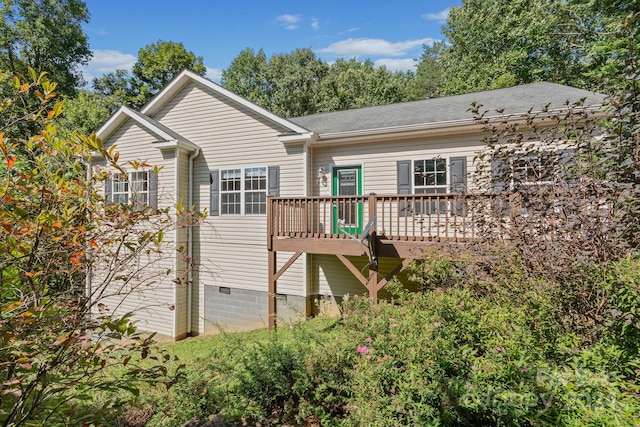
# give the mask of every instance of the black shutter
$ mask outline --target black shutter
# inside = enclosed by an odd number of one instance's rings
[[[559,154],[559,168],[560,168],[558,176],[560,178],[562,185],[565,190],[569,190],[579,183],[579,173],[574,169],[577,165],[577,150],[574,148],[568,148],[563,150]]]
[[[450,160],[450,167],[449,171],[450,177],[450,189],[452,193],[465,193],[467,189],[467,157],[452,157]],[[462,200],[455,200],[452,209],[456,215],[463,215],[463,206],[464,204]]]
[[[494,159],[491,163],[492,174],[491,181],[491,191],[496,195],[495,206],[496,212],[500,215],[506,216],[509,212],[509,196],[506,190],[507,184],[506,179],[508,176],[504,163],[502,160]]]
[[[451,157],[450,160],[450,177],[451,193],[462,193],[466,192],[467,188],[467,157]]]
[[[111,176],[111,175],[106,179],[105,184],[105,205],[111,205],[113,202],[112,187],[113,189],[113,180]]]
[[[268,187],[267,196],[270,197],[279,197],[279,166],[268,166],[268,176],[267,183]]]
[[[404,160],[402,161],[397,161],[397,194],[411,194],[412,190],[412,160]],[[399,209],[398,214],[401,217],[411,215],[411,205],[404,202],[400,202],[398,208]]]
[[[397,190],[398,194],[411,194],[412,186],[412,177],[411,160],[397,161]]]
[[[148,177],[148,192],[149,190],[148,199],[148,206],[155,210],[157,209],[158,193],[158,178],[154,171],[149,170],[151,171],[147,171]]]
[[[219,170],[210,170],[210,216],[219,216],[220,214],[219,207],[220,203],[219,178]]]

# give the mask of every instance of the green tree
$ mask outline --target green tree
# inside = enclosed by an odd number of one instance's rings
[[[136,393],[139,381],[162,381],[167,373],[161,361],[140,365],[141,359],[158,357],[151,337],[144,338],[137,333],[128,316],[115,315],[104,307],[104,296],[117,291],[124,299],[135,286],[122,293],[122,283],[153,278],[160,273],[139,268],[138,257],[150,252],[162,254],[164,233],[175,226],[176,217],[167,210],[162,211],[125,205],[104,205],[104,197],[98,189],[107,176],[105,171],[86,175],[87,163],[96,152],[115,168],[120,168],[115,150],[105,150],[98,138],[76,135],[71,139],[60,138],[53,122],[63,111],[62,103],[55,102],[56,86],[44,75],[30,70],[30,81],[12,80],[13,95],[0,99],[0,131],[4,131],[25,119],[25,115],[4,106],[21,105],[21,99],[27,95],[37,97],[40,103],[37,111],[28,111],[28,120],[41,121],[41,131],[27,138],[10,137],[0,132],[0,192],[3,202],[0,208],[0,374],[0,424],[4,426],[82,424],[94,420],[81,418],[75,408],[98,390],[120,391],[119,395],[103,404],[106,412],[119,402],[126,401],[124,392]],[[85,280],[90,270],[106,273],[93,275],[91,281]],[[136,169],[144,165],[133,162],[126,167]]]
[[[134,64],[132,72],[134,77],[140,82],[142,87],[145,87],[147,92],[154,94],[163,88],[170,80],[184,69],[187,68],[199,75],[204,75],[206,72],[206,68],[203,64],[203,58],[186,49],[183,44],[179,42],[165,41],[159,40],[158,42],[150,44],[139,50],[137,62]]]
[[[587,83],[583,77],[585,50],[594,24],[593,19],[586,19],[580,6],[557,0],[464,0],[461,6],[452,7],[443,31],[450,44],[441,57],[446,76],[442,93],[450,94],[504,87],[540,81],[549,81],[583,88]]]
[[[74,95],[76,88],[84,83],[77,66],[87,64],[92,55],[88,44],[88,40],[81,25],[89,21],[89,13],[84,2],[79,0],[3,0],[0,4],[0,68],[12,75],[28,76],[27,70],[28,66],[39,72],[48,71],[52,80],[58,81],[58,90],[65,95]]]
[[[80,90],[75,97],[66,97],[64,100],[64,110],[62,115],[55,120],[61,138],[68,139],[72,139],[74,134],[89,135],[97,130],[107,121],[110,116],[123,102],[117,96],[106,97],[87,90]]]
[[[443,41],[438,41],[430,45],[425,45],[420,58],[417,63],[417,68],[414,83],[413,82],[414,91],[411,97],[414,99],[431,98],[439,95],[444,81],[444,68],[441,61],[442,52],[446,49],[446,43]]]
[[[239,53],[232,61],[228,68],[222,71],[222,75],[221,82],[224,87],[237,94],[261,106],[267,106],[269,97],[267,91],[266,70],[268,65],[266,55],[262,49],[255,53],[253,49],[247,48]]]
[[[411,86],[413,79],[413,73],[391,72],[384,67],[376,68],[371,60],[364,61],[339,59],[331,66],[317,57],[312,50],[305,48],[285,54],[277,54],[268,59],[262,50],[255,52],[250,49],[243,50],[222,73],[222,84],[228,89],[277,114],[287,117],[301,116],[320,112],[362,107],[403,101],[412,98]]]
[[[202,76],[206,73],[206,68],[203,64],[203,58],[186,49],[183,43],[159,40],[146,46],[138,51],[138,58],[130,74],[127,70],[119,70],[99,78],[95,78],[92,83],[93,89],[101,95],[121,99],[123,104],[136,108],[140,107],[146,103],[174,77],[184,69],[188,69]]]
[[[270,58],[265,73],[266,89],[269,99],[268,109],[273,112],[284,117],[292,117],[306,115],[318,112],[317,94],[320,89],[321,82],[327,75],[328,67],[326,63],[317,57],[311,49],[305,48],[295,50],[288,54],[276,54]]]
[[[327,77],[322,81],[318,111],[334,111],[406,101],[409,95],[409,88],[413,75],[400,72],[392,73],[384,67],[375,68],[373,62],[369,59],[361,62],[353,58],[349,60],[339,59],[330,67]]]
[[[265,53],[261,48],[257,53],[250,49],[243,50],[222,73],[221,83],[228,89],[277,114],[287,117],[301,116],[317,112],[317,95],[321,82],[327,74],[328,66],[325,62],[318,58],[310,48],[295,49],[292,53],[275,54],[267,60]]]
[[[588,69],[587,75],[595,84],[595,89],[602,91],[629,89],[629,84],[634,79],[628,79],[629,70],[638,70],[638,56],[637,48],[640,44],[640,37],[638,31],[632,31],[633,26],[638,25],[637,2],[625,0],[613,0],[595,1],[575,0],[573,4],[585,10],[585,15],[591,16],[596,28],[592,41],[588,46],[586,62]]]

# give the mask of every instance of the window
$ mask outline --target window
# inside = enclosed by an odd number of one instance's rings
[[[232,169],[230,170],[222,170],[221,173],[220,191],[221,195],[221,204],[222,214],[241,214],[241,197],[242,193],[241,182],[241,169]]]
[[[255,167],[245,169],[244,177],[245,197],[245,214],[266,214],[266,201],[267,179],[267,167]]]
[[[129,182],[127,176],[123,174],[118,174],[113,176],[112,183],[112,202],[116,204],[128,204],[129,200]]]
[[[535,153],[523,154],[517,157],[512,160],[512,186],[523,185],[549,184],[552,180],[557,156],[554,151],[544,153]]]
[[[132,204],[140,208],[148,205],[149,199],[149,173],[145,171],[143,172],[135,172],[131,173],[130,177],[131,197]]]
[[[419,160],[414,161],[414,194],[437,194],[448,193],[447,170],[447,161],[443,158],[435,158],[431,159]],[[441,214],[446,213],[448,203],[444,200],[439,201],[435,201],[418,203],[414,207],[415,213],[434,214]]]
[[[151,192],[156,189],[151,187],[155,179],[155,174],[148,171],[137,171],[131,173],[127,176],[126,174],[116,174],[106,183],[106,198],[108,203],[121,204],[126,205],[131,203],[139,208],[155,204],[155,197]]]
[[[220,171],[220,193],[221,215],[238,215],[243,213],[248,215],[257,214],[266,214],[267,180],[267,167],[252,167],[241,169],[230,169]]]
[[[418,160],[414,161],[414,190],[416,194],[447,193],[448,189],[447,184],[447,164],[446,159],[440,158],[433,158],[435,159],[423,160]]]

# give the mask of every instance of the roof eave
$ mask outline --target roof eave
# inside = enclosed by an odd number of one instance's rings
[[[152,146],[156,148],[161,150],[176,149],[180,149],[184,150],[188,152],[195,152],[199,147],[195,144],[189,141],[172,139],[172,140],[157,141],[152,143]]]
[[[383,128],[321,133],[308,142],[312,145],[320,145],[351,142],[369,142],[373,140],[386,140],[433,136],[445,134],[462,134],[482,131],[485,125],[472,118],[455,120],[390,127]],[[484,116],[484,119],[494,123],[501,122],[525,122],[527,118],[533,115],[539,118],[549,117],[567,111],[567,109],[560,108],[547,111],[534,111],[526,113],[500,114]],[[583,108],[588,112],[598,113],[602,111],[602,105],[593,105]]]
[[[317,134],[310,132],[306,132],[301,134],[295,133],[297,134],[283,134],[278,136],[278,141],[284,144],[293,143],[307,143],[315,141],[317,138]]]

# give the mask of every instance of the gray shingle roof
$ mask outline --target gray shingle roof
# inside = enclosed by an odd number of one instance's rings
[[[562,108],[567,100],[574,102],[586,97],[585,105],[600,105],[605,100],[605,95],[571,87],[547,82],[542,82],[507,88],[401,103],[318,114],[289,119],[292,122],[306,129],[320,134],[381,129],[395,127],[420,125],[472,119],[471,113],[467,111],[473,102],[483,104],[483,110],[488,110],[491,115],[498,109],[503,109],[505,114],[525,113],[531,109],[540,110],[549,103],[553,109]]]

